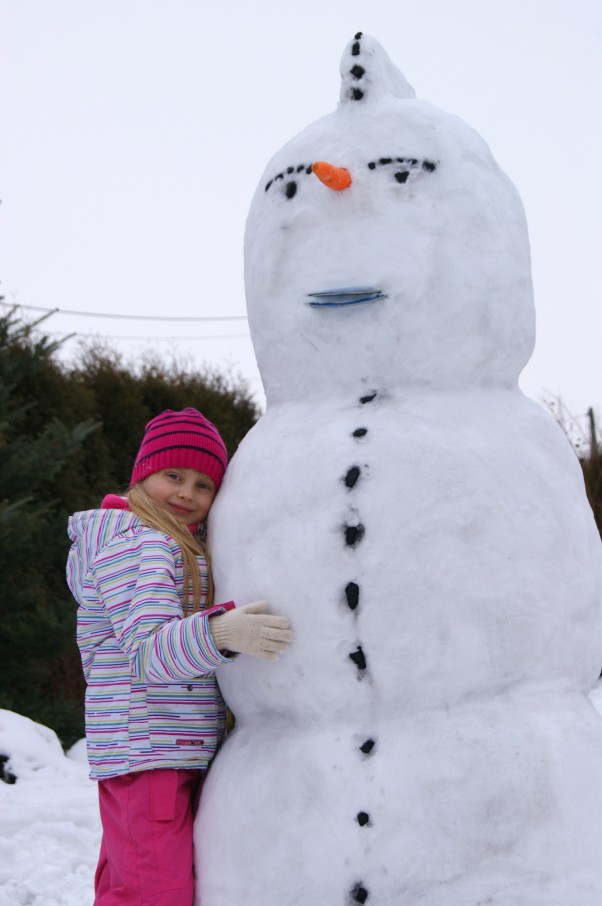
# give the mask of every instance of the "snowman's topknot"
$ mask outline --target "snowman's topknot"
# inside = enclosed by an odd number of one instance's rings
[[[414,90],[397,67],[392,62],[386,52],[376,40],[359,31],[348,44],[342,58],[340,68],[342,81],[340,99],[343,104],[358,102],[371,102],[388,97],[407,99],[416,97]]]

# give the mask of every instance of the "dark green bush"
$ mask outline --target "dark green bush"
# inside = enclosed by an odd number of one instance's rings
[[[65,365],[57,359],[57,346],[40,333],[40,324],[26,325],[11,313],[0,316],[0,620],[0,705],[52,727],[67,746],[83,735],[83,679],[75,638],[75,604],[65,584],[65,565],[69,544],[65,526],[70,512],[97,506],[104,494],[126,487],[146,421],[166,408],[196,407],[217,424],[231,454],[258,417],[258,411],[245,386],[214,371],[193,372],[149,358],[139,366],[126,366],[119,355],[103,347],[88,347],[77,364]]]

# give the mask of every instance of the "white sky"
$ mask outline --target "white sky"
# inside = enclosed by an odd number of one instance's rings
[[[537,349],[520,382],[527,395],[559,395],[576,417],[593,405],[602,420],[602,213],[602,3],[598,0],[413,0],[253,0],[0,0],[2,162],[1,275],[5,299],[18,304],[112,313],[172,316],[241,316],[245,314],[242,243],[245,218],[255,186],[268,159],[282,144],[312,121],[336,108],[339,89],[338,64],[346,43],[359,29],[377,38],[423,98],[462,118],[481,134],[520,191],[529,219],[538,320]],[[209,362],[243,375],[260,402],[263,398],[246,321],[168,323],[90,318],[55,314],[46,323],[47,332],[107,335],[113,347],[132,354],[150,346],[198,365]],[[125,337],[184,337],[173,342],[111,339]],[[77,342],[71,339],[64,350],[73,354]]]

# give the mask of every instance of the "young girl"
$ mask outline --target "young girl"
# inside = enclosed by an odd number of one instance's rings
[[[86,739],[92,779],[98,780],[103,837],[95,882],[95,906],[191,906],[193,899],[192,825],[195,800],[205,771],[225,733],[225,707],[215,679],[216,669],[226,669],[236,651],[268,659],[285,650],[292,637],[287,618],[267,614],[264,601],[237,608],[232,602],[212,607],[212,586],[207,553],[199,533],[221,483],[227,463],[227,450],[215,426],[194,408],[167,410],[148,422],[125,499],[110,494],[97,509],[74,514],[69,521],[70,549],[66,581],[79,605],[77,635],[86,681]]]

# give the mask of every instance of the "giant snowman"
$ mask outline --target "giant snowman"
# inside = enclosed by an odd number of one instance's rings
[[[249,322],[267,396],[267,411],[238,449],[212,513],[211,535],[218,597],[243,603],[265,598],[274,612],[289,616],[296,635],[292,647],[276,662],[242,656],[219,674],[224,694],[236,717],[236,727],[215,760],[204,790],[196,831],[199,906],[556,906],[599,906],[602,902],[602,722],[586,696],[602,666],[602,553],[575,456],[551,417],[517,390],[517,379],[533,348],[534,322],[527,229],[519,196],[480,137],[461,121],[416,98],[412,89],[376,41],[358,33],[343,55],[339,109],[305,129],[271,159],[255,195],[247,223],[245,248]]]

